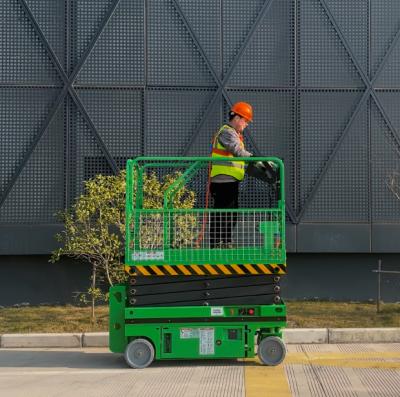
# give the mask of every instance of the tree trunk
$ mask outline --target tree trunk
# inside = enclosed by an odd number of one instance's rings
[[[92,294],[91,316],[92,322],[94,323],[96,319],[95,318],[95,296],[94,292],[96,287],[96,265],[93,265],[92,270]]]
[[[112,280],[110,276],[109,268],[109,264],[107,261],[105,265],[107,279],[109,283],[109,286],[113,286],[113,284]]]

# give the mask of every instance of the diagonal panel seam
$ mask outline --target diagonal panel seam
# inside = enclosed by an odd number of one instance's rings
[[[207,118],[208,114],[216,100],[217,100],[221,93],[227,101],[230,106],[232,103],[229,98],[224,87],[229,79],[242,55],[253,37],[260,23],[267,13],[271,6],[274,0],[265,0],[265,1],[255,21],[245,39],[242,44],[240,49],[236,55],[234,59],[222,81],[218,77],[216,81],[218,88],[210,102],[206,110],[203,115],[202,119],[193,133],[183,151],[183,155],[186,155],[190,149]],[[208,66],[212,69],[212,64]],[[199,41],[196,39],[197,43]]]
[[[44,49],[49,56],[51,61],[52,61],[55,68],[64,84],[66,83],[68,79],[64,71],[60,61],[54,51],[37,22],[31,10],[27,4],[25,0],[18,0],[28,20],[31,24],[41,43],[44,47]]]
[[[211,63],[205,53],[199,41],[187,20],[182,10],[176,0],[172,0],[172,4],[183,23],[189,35],[207,66],[218,88],[212,99],[208,105],[201,121],[192,135],[188,143],[185,147],[183,153],[185,155],[187,154],[194,142],[196,137],[203,126],[207,118],[206,116],[214,105],[221,92],[227,103],[231,106],[232,102],[224,87],[229,79],[248,44],[251,40],[250,33],[252,36],[265,16],[272,4],[273,0],[266,0],[253,25],[253,29],[249,33],[239,52],[227,73],[223,81],[218,77]],[[247,134],[247,136],[256,153],[261,153],[253,137],[252,134]],[[295,217],[290,204],[286,204],[288,215],[292,223],[295,223]]]
[[[332,14],[329,9],[324,0],[319,0],[329,20],[337,34],[349,57],[367,88],[366,89],[360,101],[345,128],[333,151],[330,154],[326,163],[304,203],[302,208],[295,222],[300,222],[306,210],[314,198],[319,186],[324,178],[341,146],[350,129],[355,118],[354,116],[358,113],[361,107],[360,104],[364,104],[371,94],[374,99],[386,123],[394,136],[395,140],[400,144],[398,134],[391,122],[387,116],[381,103],[374,90],[373,85],[379,76],[397,43],[400,37],[400,29],[398,32],[392,42],[380,64],[376,74],[371,81],[369,79],[365,74],[358,62]]]
[[[93,38],[85,52],[69,77],[66,74],[56,55],[44,35],[37,23],[31,11],[24,0],[19,0],[22,7],[29,21],[33,26],[40,39],[44,45],[46,51],[49,55],[65,85],[61,91],[42,126],[7,185],[0,198],[0,207],[3,205],[18,178],[25,167],[40,140],[50,125],[66,96],[69,92],[75,103],[82,113],[102,151],[114,172],[118,172],[118,168],[114,160],[108,151],[104,143],[96,130],[94,125],[91,121],[83,105],[77,96],[73,87],[73,83],[94,47],[96,43],[115,11],[120,1],[121,0],[115,0],[113,4],[108,11],[100,26],[97,33]]]

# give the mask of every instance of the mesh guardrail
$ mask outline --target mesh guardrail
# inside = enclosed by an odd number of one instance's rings
[[[128,161],[127,174],[127,203],[126,264],[131,265],[158,265],[168,264],[172,265],[242,263],[285,263],[285,217],[284,194],[281,184],[283,180],[283,165],[280,160],[273,158],[248,159],[248,161],[274,161],[280,176],[274,185],[263,183],[266,190],[258,189],[258,195],[269,195],[269,208],[215,208],[208,192],[209,186],[207,179],[201,176],[210,169],[212,160],[208,158],[165,158],[161,159],[147,158]],[[260,197],[254,197],[256,202],[261,202]],[[201,180],[196,186],[196,180]]]

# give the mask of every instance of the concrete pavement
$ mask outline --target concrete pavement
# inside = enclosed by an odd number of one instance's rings
[[[341,396],[356,396],[396,397],[400,396],[400,343],[386,343],[382,344],[289,344],[287,357],[282,365],[275,367],[261,366],[257,360],[169,361],[154,362],[149,368],[138,370],[127,368],[122,356],[110,353],[106,348],[84,348],[0,349],[0,396],[17,397],[78,396],[83,397],[122,396],[169,397],[217,396],[235,397],[272,396],[276,397]]]

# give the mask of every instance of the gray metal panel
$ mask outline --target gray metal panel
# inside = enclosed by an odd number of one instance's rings
[[[1,282],[0,295],[0,305],[9,306],[25,302],[32,305],[49,304],[77,304],[77,300],[73,297],[77,292],[87,290],[91,269],[90,265],[84,262],[75,260],[71,258],[64,258],[56,264],[49,263],[49,255],[12,256],[0,255],[0,278]],[[36,236],[41,236],[41,230],[28,228],[25,230]],[[2,241],[3,233],[0,233],[0,241]],[[13,229],[11,229],[12,234],[15,235]],[[38,243],[37,238],[34,243]],[[25,238],[30,236],[23,235]]]
[[[361,66],[364,72],[368,74],[369,64],[369,42],[369,5],[368,1],[358,1],[353,0],[349,1],[325,0],[325,3],[335,19],[348,42],[355,57]],[[376,1],[372,1],[372,3],[376,3]]]
[[[400,46],[397,45],[394,50],[387,63],[384,67],[382,71],[375,84],[375,88],[383,88],[390,89],[394,88],[399,89],[400,87],[400,72],[399,68],[400,58]]]
[[[96,45],[82,69],[77,79],[77,84],[114,85],[144,85],[144,67],[145,63],[144,44],[144,3],[137,1],[121,1],[113,17],[100,37]],[[98,25],[94,25],[93,28],[98,28]]]
[[[301,91],[299,97],[300,118],[299,123],[300,132],[299,155],[298,159],[300,167],[299,192],[299,208],[302,209],[306,203],[318,177],[322,174],[326,163],[342,135],[344,126],[354,111],[356,105],[360,99],[361,95],[360,91],[337,91],[333,92],[319,91]],[[313,220],[322,220],[327,217],[331,220],[337,219],[332,207],[337,205],[337,191],[342,189],[343,184],[349,184],[349,174],[353,174],[355,169],[345,167],[343,163],[343,154],[346,159],[347,166],[351,163],[361,162],[361,166],[367,167],[366,157],[368,153],[365,118],[359,118],[347,142],[352,144],[352,150],[357,144],[357,140],[361,137],[364,144],[358,148],[358,156],[354,156],[349,148],[339,156],[335,160],[333,175],[330,175],[329,182],[326,183],[319,199],[318,208],[307,215]],[[365,174],[363,172],[359,183],[365,185]],[[358,179],[359,175],[355,172],[353,179]],[[348,192],[346,199],[350,199],[351,192]],[[358,173],[362,172],[361,167],[357,166]],[[342,221],[346,219],[339,215]],[[349,216],[348,211],[344,216]]]
[[[300,39],[299,77],[302,86],[311,87],[363,87],[362,82],[350,58],[329,21],[320,0],[300,0],[300,19],[299,23]]]
[[[196,0],[176,0],[204,51],[205,55],[214,69],[218,74],[219,78],[221,78],[221,53],[222,49],[221,20],[221,3],[223,2],[212,0],[204,0],[200,1]]]
[[[388,186],[392,177],[397,178],[396,172],[400,172],[400,147],[393,132],[389,129],[377,107],[374,104],[371,108],[371,168],[372,172],[371,176],[372,196],[373,203],[372,208],[372,218],[374,222],[400,222],[400,204],[399,200],[391,191]],[[395,115],[395,103],[390,102],[399,98],[399,93],[380,93],[380,97],[382,97],[386,106],[393,111],[389,112],[397,124],[399,120],[398,111]]]
[[[28,84],[33,82],[37,85],[60,85],[60,80],[57,75],[56,71],[46,54],[38,38],[33,32],[29,22],[18,2],[14,0],[7,0],[2,2],[0,9],[0,19],[2,22],[0,46],[0,51],[2,59],[0,70],[0,83],[11,83]]]
[[[26,2],[32,12],[33,15],[44,35],[56,54],[62,65],[66,66],[66,53],[65,49],[66,45],[66,23],[65,25],[66,17],[66,2],[63,0],[26,0]]]
[[[75,66],[79,59],[84,53],[92,38],[96,33],[103,18],[106,14],[108,9],[112,4],[112,0],[99,0],[95,1],[77,0],[72,0],[72,22],[71,31],[72,45],[71,52],[72,56],[71,58],[73,66]]]
[[[271,8],[264,18],[261,20],[252,40],[238,63],[227,84],[231,87],[238,86],[245,86],[257,88],[270,86],[271,87],[289,87],[294,85],[294,70],[295,66],[294,49],[294,39],[295,35],[294,26],[295,3],[290,0],[273,1]],[[240,23],[244,28],[246,25],[243,20]],[[244,5],[247,7],[249,3],[245,1]],[[243,14],[235,15],[241,18]],[[232,31],[228,37],[232,38]],[[254,3],[250,3],[252,8]]]
[[[46,118],[49,108],[59,92],[57,88],[49,89],[40,88],[35,89],[25,88],[0,88],[0,121],[2,136],[0,148],[0,187],[2,192],[24,154],[29,148],[30,144],[35,136],[36,130]],[[25,110],[21,112],[21,109]]]
[[[143,116],[142,90],[136,89],[77,89],[78,94],[88,112],[97,131],[105,144],[109,149],[110,154],[115,158],[121,157],[130,158],[138,156],[143,152],[142,136],[143,124]],[[125,168],[125,163],[121,165]]]
[[[297,251],[296,237],[297,235],[297,225],[286,223],[286,249],[288,253],[292,253]]]
[[[215,91],[202,89],[192,90],[186,90],[168,89],[160,90],[152,89],[147,92],[147,113],[148,113],[145,138],[145,154],[155,156],[169,156],[180,155],[191,135],[191,131],[195,129],[211,98]],[[208,132],[206,149],[209,150],[211,140],[214,130]],[[201,148],[195,147],[194,151]]]
[[[319,252],[324,253],[354,252],[361,253],[370,252],[370,224],[299,224],[297,227],[298,234],[297,243],[297,252]]]
[[[371,64],[372,76],[376,73],[380,63],[392,41],[399,29],[400,2],[397,0],[387,0],[383,1],[375,0],[371,2],[371,34],[370,36],[371,42],[370,46],[371,50]],[[399,52],[397,47],[396,53],[383,72],[382,77],[378,79],[376,86],[381,87],[381,86],[390,87],[396,86],[398,89],[400,86],[398,66],[399,64]]]
[[[46,132],[32,153],[26,165],[19,176],[6,200],[0,209],[0,219],[2,223],[46,223],[55,221],[55,214],[64,208],[64,177],[65,173],[64,168],[64,115],[61,108]],[[29,149],[29,145],[25,144],[17,152],[20,160],[22,154]],[[22,136],[23,130],[18,131]]]
[[[39,255],[44,254],[48,255],[50,252],[58,247],[58,243],[55,239],[55,235],[61,232],[62,229],[61,225],[53,224],[43,224],[39,225],[29,224],[22,224],[18,225],[0,225],[0,255]]]
[[[72,197],[76,197],[77,195],[82,193],[83,185],[83,181],[93,177],[97,174],[112,174],[112,170],[109,164],[103,161],[104,157],[103,153],[95,138],[91,132],[89,127],[82,115],[78,111],[76,107],[72,106],[71,112],[73,121],[71,123],[71,137],[70,141],[71,149],[71,168],[70,172],[73,177],[74,184],[71,188],[71,193]],[[91,161],[91,159],[98,159],[98,161]]]
[[[341,0],[203,0],[140,1],[118,0],[6,0],[0,7],[2,27],[0,82],[0,124],[3,138],[0,153],[0,222],[15,224],[54,222],[53,212],[70,204],[82,188],[82,181],[98,173],[112,173],[124,166],[125,159],[140,154],[165,155],[209,155],[211,137],[224,120],[230,103],[246,99],[254,105],[255,117],[246,139],[247,146],[256,153],[281,156],[286,162],[288,218],[294,225],[291,229],[298,240],[307,239],[295,225],[300,222],[328,223],[345,234],[354,222],[370,223],[400,222],[400,203],[387,187],[388,177],[400,170],[399,61],[400,52],[399,4],[397,0],[377,1]],[[343,245],[343,251],[358,250],[360,238],[352,236]],[[255,183],[245,182],[242,187],[260,189]],[[241,196],[242,200],[251,197],[251,192]]]
[[[190,134],[193,138],[192,142],[188,141],[186,142],[187,152],[183,154],[190,156],[209,156],[211,152],[211,143],[212,137],[218,130],[220,126],[221,122],[221,111],[219,106],[214,106],[208,112],[203,125],[201,126],[196,135],[196,129],[199,128],[199,120],[196,124],[194,132],[192,130]],[[211,91],[209,95],[215,95],[215,91]],[[204,116],[204,109],[203,111],[203,118]],[[187,147],[188,143],[190,145]]]
[[[371,271],[377,268],[378,259],[382,259],[383,270],[399,270],[399,254],[361,254],[357,255],[341,254],[314,254],[289,254],[287,262],[289,273],[280,280],[284,299],[319,299],[363,301],[376,299],[377,281],[377,275]],[[58,264],[50,264],[48,255],[12,256],[7,256],[3,254],[0,258],[0,305],[12,305],[16,303],[27,302],[33,305],[45,302],[53,304],[77,303],[73,298],[74,292],[87,290],[91,269],[89,264],[69,258],[63,258]],[[399,276],[382,274],[382,298],[384,302],[398,302],[399,296]],[[43,228],[26,229],[35,236],[40,236],[44,234]],[[0,233],[0,243],[10,232],[3,229],[4,233]],[[18,234],[11,230],[11,234],[10,239],[18,240]],[[48,288],[50,278],[52,282],[52,288]]]
[[[368,118],[367,106],[364,107],[353,123],[340,148],[326,172],[313,198],[311,198],[302,220],[306,222],[369,222],[369,164],[368,157],[369,153]],[[317,145],[310,139],[303,147],[308,154],[305,158],[306,164],[310,166],[309,157],[321,159],[321,165],[325,164],[328,157],[333,148],[333,143],[335,136],[335,129],[331,136],[322,138],[327,147],[315,150]],[[307,176],[317,168],[314,163],[314,170],[308,168],[302,170],[301,174],[305,182],[300,188],[308,186]],[[344,123],[336,106],[335,118]],[[335,127],[333,121],[330,126]],[[343,104],[345,102],[346,96],[344,96]],[[313,181],[313,176],[308,180]],[[327,133],[327,127],[323,133]],[[315,153],[311,153],[314,147]],[[348,113],[344,118],[348,117]]]
[[[258,15],[265,0],[249,0],[245,2],[233,0],[223,0],[222,4],[223,22],[222,26],[223,44],[223,49],[222,53],[223,59],[223,72],[226,73],[234,60],[236,55]]]
[[[148,84],[152,85],[183,86],[191,85],[198,86],[208,86],[215,84],[205,62],[201,57],[178,15],[171,2],[167,2],[163,0],[154,0],[148,3]],[[202,27],[207,30],[207,25]]]
[[[393,253],[400,253],[400,225],[396,224],[384,224],[376,223],[372,225],[372,251],[384,253],[388,252]]]

